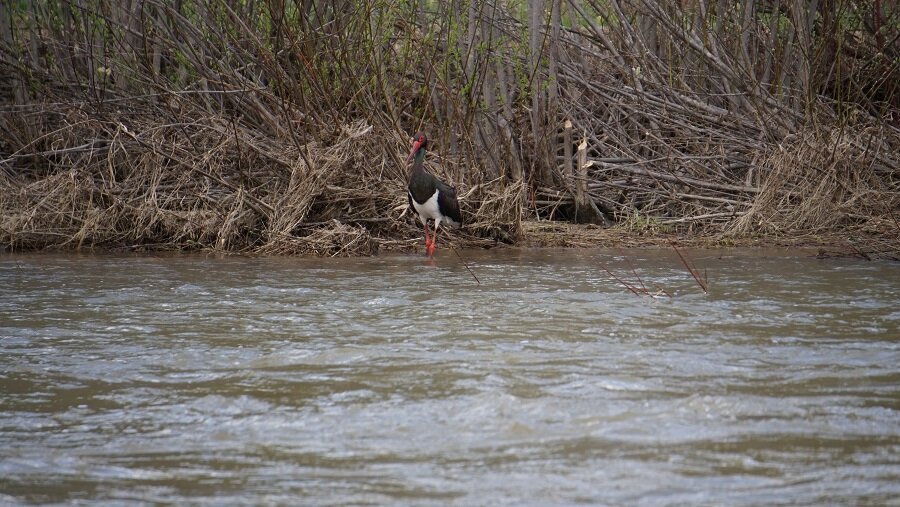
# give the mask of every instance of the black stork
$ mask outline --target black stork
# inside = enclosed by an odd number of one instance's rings
[[[418,216],[423,225],[425,236],[426,255],[432,258],[438,232],[438,228],[443,221],[457,226],[462,225],[462,220],[455,190],[442,182],[433,175],[425,171],[423,164],[428,141],[424,134],[418,133],[412,139],[412,147],[407,162],[414,158],[408,184],[408,200],[411,208]],[[430,238],[427,222],[429,218],[434,220],[434,235]]]

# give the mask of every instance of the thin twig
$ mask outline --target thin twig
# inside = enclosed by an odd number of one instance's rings
[[[603,266],[600,267],[611,277],[617,281],[626,288],[636,295],[640,295],[643,294],[633,286],[620,278],[611,272],[610,270]]]
[[[691,265],[694,263],[689,263],[687,259],[682,254],[678,249],[674,243],[675,242],[669,241],[670,244],[677,254],[686,268],[703,291],[704,293],[708,293],[708,289],[707,285],[704,280],[700,277],[699,273],[696,268]]]
[[[480,281],[473,271],[469,266],[465,259],[460,255],[458,251],[453,245],[448,243],[448,245],[462,262],[464,266],[469,272],[473,277],[478,285],[480,285]]]

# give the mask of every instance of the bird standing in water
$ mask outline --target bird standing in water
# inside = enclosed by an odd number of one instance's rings
[[[432,258],[438,232],[438,228],[442,222],[447,222],[453,225],[463,225],[455,190],[424,170],[423,164],[428,141],[424,134],[418,133],[412,139],[412,147],[407,161],[414,159],[408,183],[408,200],[411,208],[418,216],[423,225],[425,236],[426,255]],[[434,220],[434,235],[429,238],[428,219]]]

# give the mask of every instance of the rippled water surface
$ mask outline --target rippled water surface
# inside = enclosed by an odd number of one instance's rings
[[[434,266],[411,254],[336,260],[311,259],[45,255],[0,256],[0,503],[118,504],[123,503],[348,505],[352,504],[479,505],[899,505],[900,488],[900,264],[814,258],[795,252],[736,250],[690,252],[699,268],[708,272],[711,293],[703,295],[672,251],[506,250],[465,252],[480,287],[453,254],[440,249]],[[630,293],[603,269],[631,283],[668,291],[673,297],[651,298]]]

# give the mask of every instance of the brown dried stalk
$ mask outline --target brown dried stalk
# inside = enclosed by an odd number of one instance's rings
[[[708,285],[705,274],[702,278],[699,272],[693,262],[688,260],[676,246],[675,243],[670,241],[671,246],[678,256],[682,263],[691,275],[703,292],[708,294]]]

